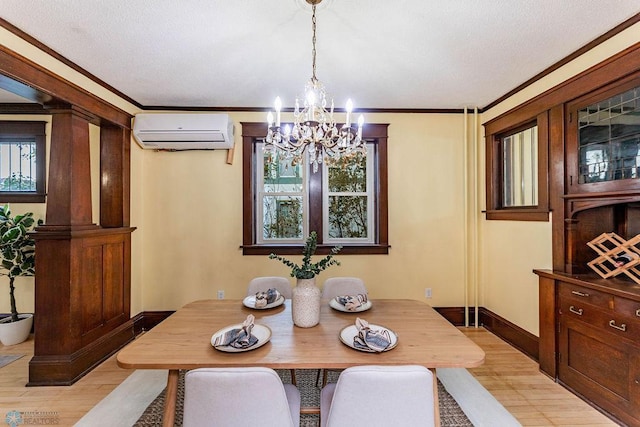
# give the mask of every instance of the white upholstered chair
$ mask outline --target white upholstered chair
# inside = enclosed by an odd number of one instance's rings
[[[270,276],[268,277],[257,277],[251,280],[248,286],[247,292],[247,296],[255,295],[258,292],[264,292],[271,288],[276,288],[285,299],[291,299],[292,295],[292,289],[290,281],[284,277]]]
[[[201,368],[188,371],[185,375],[185,387],[183,421],[183,427],[202,427],[207,426],[226,427],[251,427],[255,426],[274,427],[298,427],[300,420],[300,394],[298,389],[290,384],[283,384],[276,372],[269,368],[257,367],[245,368]]]
[[[367,289],[362,279],[355,277],[335,277],[324,280],[322,294],[322,299],[330,300],[331,299],[341,295],[348,295],[367,294]]]
[[[435,426],[435,395],[437,388],[432,371],[422,366],[403,365],[399,366],[358,366],[345,369],[340,375],[337,382],[328,384],[321,390],[321,427],[377,427],[396,426],[411,427],[415,426],[426,427]]]

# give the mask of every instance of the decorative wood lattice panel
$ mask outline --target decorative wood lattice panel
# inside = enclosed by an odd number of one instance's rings
[[[586,244],[600,255],[588,263],[589,267],[604,278],[614,277],[620,274],[625,274],[640,285],[640,234],[629,240],[627,240],[614,233],[603,233]]]

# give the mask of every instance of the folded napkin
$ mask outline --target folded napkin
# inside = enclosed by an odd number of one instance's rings
[[[378,330],[374,330],[369,327],[369,323],[363,319],[357,318],[355,324],[359,332],[354,338],[353,344],[356,349],[378,352],[384,352],[391,344],[390,332],[386,329]]]
[[[358,294],[356,295],[344,295],[335,297],[335,299],[338,303],[342,305],[349,311],[354,311],[367,302],[367,294]]]
[[[258,338],[251,334],[254,324],[255,317],[252,315],[248,315],[246,319],[242,324],[240,328],[234,328],[216,337],[214,341],[214,347],[225,346],[241,349],[249,348],[258,342]]]
[[[281,295],[279,291],[275,288],[271,288],[264,292],[264,291],[256,293],[255,298],[256,298],[255,305],[256,308],[262,308],[269,304],[273,303],[279,299]]]

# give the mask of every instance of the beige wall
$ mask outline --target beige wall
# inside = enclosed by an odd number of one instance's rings
[[[226,151],[169,153],[149,151],[142,152],[142,216],[136,232],[142,240],[141,251],[135,255],[134,264],[139,259],[142,266],[142,297],[144,310],[174,309],[191,300],[214,297],[217,290],[224,290],[227,298],[239,298],[245,295],[247,284],[252,277],[264,275],[288,275],[287,267],[264,256],[243,256],[239,248],[242,240],[242,180],[241,151],[238,147],[232,165],[225,164]],[[461,115],[367,114],[368,123],[389,123],[389,230],[391,249],[389,255],[354,256],[338,255],[342,265],[323,272],[318,279],[320,283],[328,277],[342,275],[363,277],[373,298],[412,298],[424,300],[424,287],[432,287],[433,297],[429,302],[437,306],[461,305],[463,290],[463,163],[462,156],[463,122]],[[239,148],[242,121],[261,121],[265,114],[231,114],[236,126],[236,140]]]
[[[484,146],[481,129],[470,116],[466,139],[464,116],[457,114],[367,114],[368,123],[389,123],[389,232],[391,248],[389,255],[339,256],[342,266],[323,272],[319,280],[338,275],[356,275],[364,278],[374,298],[413,298],[426,301],[435,306],[462,306],[466,300],[473,306],[474,282],[478,287],[478,303],[528,331],[537,334],[537,280],[531,269],[551,267],[551,228],[549,223],[486,221],[480,212],[484,205]],[[131,224],[137,228],[132,237],[132,314],[147,310],[172,310],[194,299],[214,297],[217,290],[224,290],[228,299],[243,297],[249,279],[258,275],[288,275],[284,266],[263,256],[241,256],[242,220],[241,150],[238,145],[232,165],[226,165],[226,151],[161,153],[141,149],[132,141],[131,172]],[[640,40],[640,23],[636,25],[483,114],[480,122],[491,119]],[[135,115],[136,108],[8,32],[0,27],[0,42],[19,53]],[[263,121],[264,114],[232,113],[239,145],[241,130],[239,121]],[[29,311],[33,306],[33,283],[20,290],[20,310]],[[0,312],[8,312],[8,292],[0,292]],[[44,214],[44,205],[14,207],[15,211],[30,210]],[[423,295],[426,287],[433,288],[433,298],[427,301]],[[93,189],[96,185],[95,152],[92,156]],[[478,235],[478,263],[474,251],[469,251]],[[465,147],[471,157],[465,166]],[[91,139],[95,139],[96,129],[91,129]],[[94,212],[97,216],[97,203],[94,199]],[[478,165],[476,173],[469,165]]]

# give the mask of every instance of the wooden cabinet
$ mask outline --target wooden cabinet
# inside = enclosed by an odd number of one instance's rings
[[[586,400],[597,406],[625,425],[640,426],[640,286],[629,281],[614,279],[601,279],[536,270],[541,282],[541,313],[545,313],[546,326],[540,330],[541,369]],[[555,355],[555,359],[543,359],[542,354]],[[548,311],[550,299],[555,309]],[[542,309],[543,299],[546,308]]]

